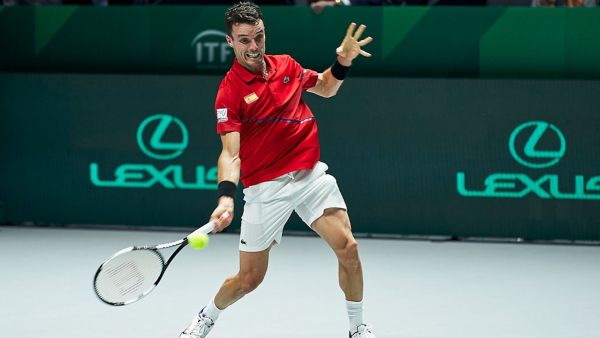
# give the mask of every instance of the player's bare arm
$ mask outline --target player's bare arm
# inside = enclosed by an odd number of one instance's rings
[[[366,28],[362,23],[357,29],[357,23],[351,23],[348,27],[345,35],[340,45],[336,50],[338,67],[335,65],[327,69],[319,75],[316,85],[308,91],[323,97],[329,98],[335,95],[343,82],[343,76],[337,75],[339,72],[332,68],[337,67],[338,70],[346,71],[352,65],[352,61],[359,55],[366,57],[371,57],[371,54],[363,50],[362,47],[372,42],[373,38],[369,36],[361,40],[360,39]]]
[[[239,157],[240,145],[240,132],[229,132],[221,135],[222,147],[222,151],[218,159],[218,182],[229,181],[237,185],[240,177],[240,166],[241,162]],[[227,196],[221,196],[215,209],[209,219],[216,224],[214,232],[219,232],[230,225],[233,219],[234,203],[234,198]]]

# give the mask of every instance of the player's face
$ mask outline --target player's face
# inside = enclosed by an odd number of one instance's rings
[[[233,25],[231,36],[226,36],[228,44],[233,48],[237,61],[245,68],[254,73],[258,73],[262,71],[264,62],[265,44],[265,30],[263,21],[261,20],[255,25],[243,23]]]

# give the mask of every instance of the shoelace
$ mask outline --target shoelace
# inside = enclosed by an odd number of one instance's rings
[[[367,336],[367,334],[372,334],[372,332],[369,326],[365,325],[364,324],[364,329],[361,330],[360,327],[363,325],[361,325],[357,331],[350,337],[355,338],[371,337],[369,336],[371,335]]]
[[[214,322],[209,317],[205,316],[199,316],[199,317],[196,323],[191,328],[190,334],[199,335],[207,333],[210,328],[214,325]]]

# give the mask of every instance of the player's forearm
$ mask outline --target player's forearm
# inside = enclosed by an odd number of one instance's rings
[[[218,162],[218,180],[219,184],[218,191],[218,195],[219,195],[217,208],[213,214],[213,216],[218,215],[217,211],[221,213],[221,215],[226,212],[233,215],[234,202],[234,198],[240,175],[240,160],[237,154],[234,155],[224,150],[219,157]],[[219,226],[218,232],[224,227]]]
[[[237,185],[239,181],[240,173],[240,168],[241,162],[238,154],[231,154],[227,151],[223,151],[219,157],[218,162],[218,182],[227,181],[233,182]]]
[[[309,90],[314,93],[323,97],[329,98],[336,95],[344,80],[353,61],[338,56],[336,64],[330,67],[323,72],[319,74],[319,78],[316,85],[313,89]]]
[[[334,77],[331,72],[331,68],[326,69],[321,75],[322,76],[321,87],[319,91],[321,96],[329,98],[336,95],[344,80],[339,80]]]

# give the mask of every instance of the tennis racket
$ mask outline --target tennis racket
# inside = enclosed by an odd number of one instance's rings
[[[193,234],[200,232],[207,234],[211,232],[215,226],[214,222],[209,222],[186,237],[177,241],[153,246],[134,246],[126,248],[117,252],[106,261],[100,265],[94,277],[93,283],[95,292],[99,299],[105,303],[114,306],[127,305],[139,300],[150,293],[161,280],[167,268],[174,258],[188,243],[188,238]],[[169,248],[178,246],[166,262],[159,250]]]

